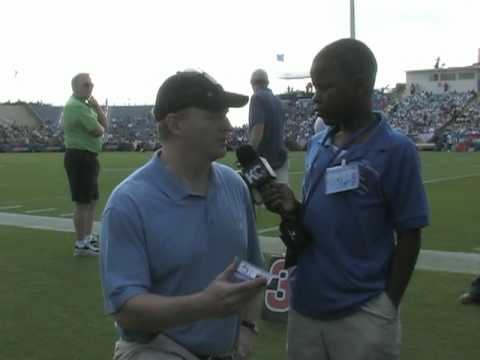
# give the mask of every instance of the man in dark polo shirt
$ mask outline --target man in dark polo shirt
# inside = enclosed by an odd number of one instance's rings
[[[74,256],[93,256],[98,255],[98,237],[92,234],[96,204],[99,197],[98,186],[99,163],[97,157],[102,147],[102,139],[107,123],[106,115],[92,95],[93,85],[89,73],[79,73],[71,81],[73,94],[64,107],[63,116],[64,135],[66,148],[64,160],[64,164],[70,186],[71,196],[74,203],[74,215],[73,219],[76,236],[74,251]]]
[[[284,124],[285,120],[284,111],[281,102],[272,92],[268,87],[269,82],[267,73],[262,68],[254,71],[251,77],[251,83],[254,93],[250,98],[249,119],[249,142],[259,155],[265,158],[276,172],[278,182],[288,184],[288,153],[284,143]]]
[[[313,100],[318,112],[328,127],[314,136],[309,143],[306,154],[302,202],[297,201],[292,191],[284,185],[271,183],[261,196],[268,208],[280,213],[285,225],[293,223],[302,230],[310,240],[301,244],[282,227],[282,238],[291,240],[291,247],[298,253],[297,266],[290,274],[290,307],[288,325],[288,360],[346,359],[351,360],[396,360],[400,358],[401,332],[399,307],[410,280],[420,248],[422,229],[429,224],[428,204],[422,179],[419,156],[414,143],[408,138],[392,129],[386,116],[372,110],[372,98],[377,70],[377,63],[373,52],[364,44],[354,39],[341,39],[326,46],[315,56],[310,71],[315,93]]]

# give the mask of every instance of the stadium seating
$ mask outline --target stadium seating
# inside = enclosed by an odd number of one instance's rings
[[[377,89],[373,95],[373,109],[386,113],[393,128],[409,136],[417,143],[424,144],[435,138],[436,144],[420,145],[419,149],[440,149],[445,148],[446,134],[452,139],[452,149],[467,150],[471,147],[475,149],[474,141],[480,137],[480,100],[470,101],[476,93],[448,93],[437,95],[420,91],[405,96],[392,92]],[[38,103],[32,104],[0,104],[0,145],[30,145],[61,146],[63,142],[63,131],[60,125],[62,107]],[[152,106],[111,106],[108,111],[109,125],[104,141],[106,149],[136,150],[135,149],[151,150],[159,147],[155,122],[151,113]],[[284,106],[286,115],[285,133],[286,143],[291,150],[302,150],[314,132],[313,126],[317,117],[311,100],[312,94],[301,91],[290,91],[279,96]],[[233,149],[247,141],[247,125],[234,129],[228,143],[229,149]],[[451,118],[454,114],[458,118],[440,134],[435,131]]]

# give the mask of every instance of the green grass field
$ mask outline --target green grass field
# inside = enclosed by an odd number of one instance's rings
[[[97,259],[72,257],[73,234],[0,225],[0,239],[2,247],[0,254],[0,360],[47,359],[110,359],[115,335],[111,319],[103,314]],[[403,332],[402,360],[480,359],[480,348],[476,339],[479,328],[480,307],[459,306],[456,299],[472,280],[472,275],[438,272],[416,271],[402,306]],[[480,249],[480,227],[477,207],[480,202],[480,153],[422,153],[424,176],[431,206],[432,224],[424,233],[423,249],[479,253]],[[63,154],[0,154],[0,212],[37,215],[67,218],[72,209],[63,168]],[[102,169],[100,180],[101,196],[97,219],[111,190],[135,168],[147,161],[152,153],[103,153],[100,158]],[[285,359],[285,324],[262,322],[255,360]],[[302,177],[303,153],[291,153],[290,158],[290,182],[298,193]],[[278,224],[278,218],[261,209],[258,218],[258,230],[274,227]],[[223,162],[234,164],[234,156],[230,153]],[[275,237],[276,229],[262,234]]]

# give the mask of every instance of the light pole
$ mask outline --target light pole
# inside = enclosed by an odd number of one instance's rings
[[[355,2],[354,0],[350,0],[350,37],[353,39],[355,39]]]

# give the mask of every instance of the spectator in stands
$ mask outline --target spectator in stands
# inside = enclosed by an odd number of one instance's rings
[[[452,135],[448,133],[447,135],[446,133],[446,139],[445,139],[447,150],[448,152],[452,151],[453,143],[453,139]]]
[[[393,131],[381,113],[372,112],[371,100],[377,67],[374,55],[366,45],[354,39],[343,39],[326,46],[314,58],[311,70],[311,78],[316,91],[314,98],[319,113],[330,127],[312,138],[307,151],[303,203],[299,203],[290,189],[282,184],[271,184],[263,197],[268,208],[280,213],[284,225],[294,222],[309,235],[310,241],[301,248],[291,248],[298,253],[297,266],[291,275],[291,299],[288,328],[288,357],[292,360],[348,359],[353,360],[386,359],[398,359],[400,351],[400,333],[399,306],[410,279],[420,248],[421,228],[428,224],[427,200],[420,172],[419,158],[414,144],[405,136]],[[282,238],[291,238],[289,228],[282,227]]]
[[[277,174],[277,181],[284,183],[288,183],[288,152],[284,140],[284,136],[285,116],[281,101],[276,97],[268,87],[269,81],[267,73],[261,69],[257,69],[252,73],[250,81],[254,92],[250,99],[249,118],[249,142],[259,155],[265,158],[270,164]]]
[[[96,100],[92,95],[93,85],[90,75],[85,73],[80,73],[73,77],[71,82],[73,94],[65,105],[63,113],[63,120],[65,143],[65,149],[64,165],[70,186],[71,198],[75,205],[73,219],[76,237],[74,249],[74,256],[87,256],[98,255],[98,238],[93,232],[96,204],[99,197],[98,178],[100,167],[97,157],[102,148],[102,136],[107,126],[107,120],[105,114]]]
[[[166,80],[158,91],[154,112],[163,146],[148,163],[122,182],[110,196],[103,215],[101,251],[101,272],[106,311],[114,316],[121,336],[115,348],[115,360],[178,359],[246,359],[252,351],[256,332],[256,298],[265,284],[265,278],[232,284],[234,257],[242,258],[258,266],[263,266],[248,189],[237,173],[229,167],[213,162],[226,154],[226,139],[232,128],[226,115],[229,107],[241,107],[247,103],[248,97],[227,92],[207,74],[189,71],[177,73]]]

